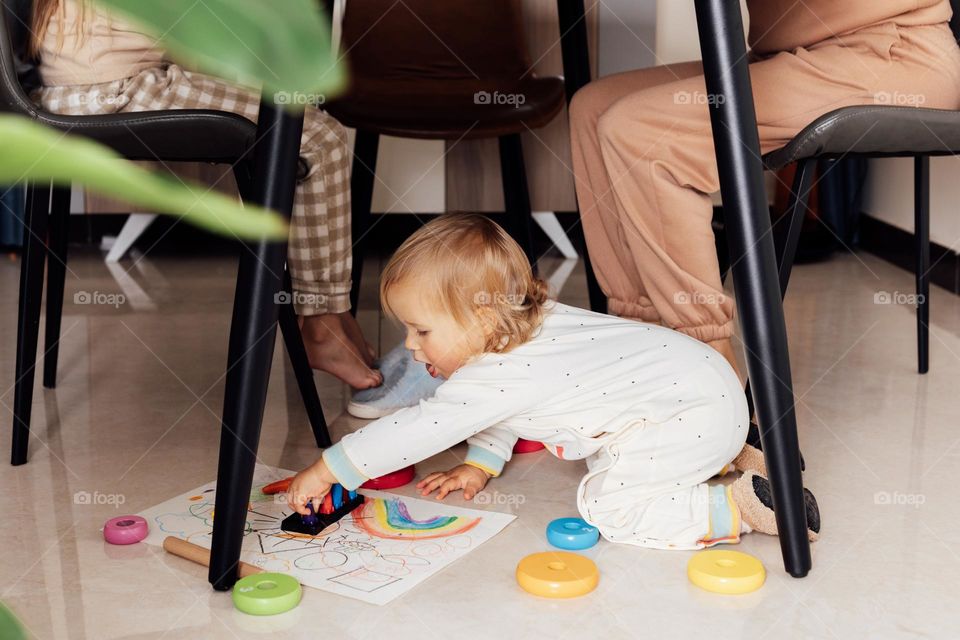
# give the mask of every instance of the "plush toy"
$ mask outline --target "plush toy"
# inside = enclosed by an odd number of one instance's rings
[[[777,536],[777,529],[773,507],[772,493],[763,456],[758,425],[751,422],[744,447],[731,464],[744,474],[731,485],[731,494],[740,510],[742,519],[754,530]],[[816,499],[808,489],[803,489],[809,540],[814,541],[818,539],[820,528],[820,515]],[[805,470],[805,462],[801,452],[800,459],[801,470]]]
[[[740,454],[733,460],[733,464],[737,470],[745,472],[751,470],[766,477],[767,473],[761,445],[759,429],[756,423],[751,422],[745,444]],[[801,471],[805,470],[805,462],[801,452],[800,459],[800,463]]]

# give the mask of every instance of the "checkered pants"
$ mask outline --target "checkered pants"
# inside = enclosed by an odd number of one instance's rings
[[[339,122],[321,110],[308,106],[305,115],[300,154],[310,170],[297,184],[289,238],[288,263],[295,293],[294,302],[299,315],[348,312],[352,255],[350,220],[350,172],[345,130]],[[232,112],[256,122],[261,95],[254,90],[237,86],[218,78],[186,70],[174,64],[145,70],[132,77],[100,84],[45,87],[34,93],[34,100],[51,112],[68,115],[94,115],[141,111],[180,109],[210,109]]]

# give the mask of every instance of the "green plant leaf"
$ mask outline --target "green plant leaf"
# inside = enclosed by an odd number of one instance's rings
[[[345,83],[345,71],[331,51],[330,25],[317,0],[95,0],[101,5],[158,36],[162,44],[174,58],[212,74],[248,84],[262,83],[267,91],[285,93],[276,102],[302,108],[306,102],[319,102],[337,93]]]
[[[272,211],[236,200],[196,183],[186,186],[170,176],[147,171],[121,157],[108,148],[88,139],[69,135],[17,115],[0,115],[0,184],[14,184],[24,180],[50,180],[59,184],[81,183],[96,191],[135,204],[153,212],[181,215],[187,221],[204,229],[249,240],[286,238],[288,227],[283,217]]]
[[[0,602],[0,639],[5,640],[26,640],[27,637],[15,615]]]

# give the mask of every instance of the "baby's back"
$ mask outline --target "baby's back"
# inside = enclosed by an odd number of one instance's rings
[[[525,423],[552,423],[589,432],[584,434],[593,437],[604,431],[613,431],[639,416],[658,422],[666,422],[683,410],[714,401],[711,395],[719,385],[728,388],[744,402],[736,374],[724,358],[710,347],[686,335],[663,327],[593,312],[559,303],[552,303],[541,327],[530,341],[503,355],[504,360],[528,373],[538,385],[544,385],[548,401],[507,421],[518,429]]]

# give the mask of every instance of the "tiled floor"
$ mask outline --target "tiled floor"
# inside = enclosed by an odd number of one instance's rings
[[[583,467],[539,453],[518,457],[495,483],[497,491],[524,497],[513,507],[519,518],[500,535],[389,606],[378,607],[308,589],[298,609],[280,616],[259,619],[235,612],[228,595],[210,590],[204,569],[148,546],[110,547],[100,538],[101,523],[120,512],[136,512],[214,478],[234,270],[232,259],[142,259],[111,274],[95,254],[71,258],[58,389],[36,390],[30,462],[18,468],[0,464],[0,541],[8,550],[0,559],[0,599],[19,614],[31,632],[41,638],[228,638],[261,636],[351,638],[693,638],[951,638],[957,636],[956,576],[960,573],[960,542],[955,475],[960,466],[957,382],[960,378],[960,300],[938,289],[933,292],[932,363],[928,376],[915,374],[914,315],[909,305],[875,303],[875,292],[910,293],[913,277],[867,255],[842,255],[825,264],[797,268],[788,298],[787,315],[807,485],[817,494],[823,518],[821,540],[813,546],[814,569],[806,579],[795,580],[784,574],[776,538],[748,534],[739,548],[762,559],[769,573],[762,590],[739,597],[712,595],[689,584],[684,571],[690,553],[644,550],[603,543],[586,552],[601,567],[601,585],[589,596],[569,601],[541,600],[522,593],[512,575],[520,557],[547,548],[542,531],[549,520],[574,513],[574,490]],[[297,469],[317,455],[282,348],[277,349],[259,456],[264,463]],[[10,425],[18,263],[0,263],[0,288],[6,301],[0,321],[0,389],[5,424]],[[360,318],[368,337],[384,350],[399,336],[377,312],[374,279],[368,276]],[[341,412],[349,392],[325,375],[316,377],[336,437],[361,424]],[[576,264],[559,297],[565,302],[586,306],[582,267]],[[74,304],[77,292],[121,293],[127,298],[121,306]],[[123,506],[74,504],[78,490],[114,496]],[[418,465],[421,471],[446,467],[458,459],[449,452]],[[569,263],[545,261],[544,273],[570,267]]]

